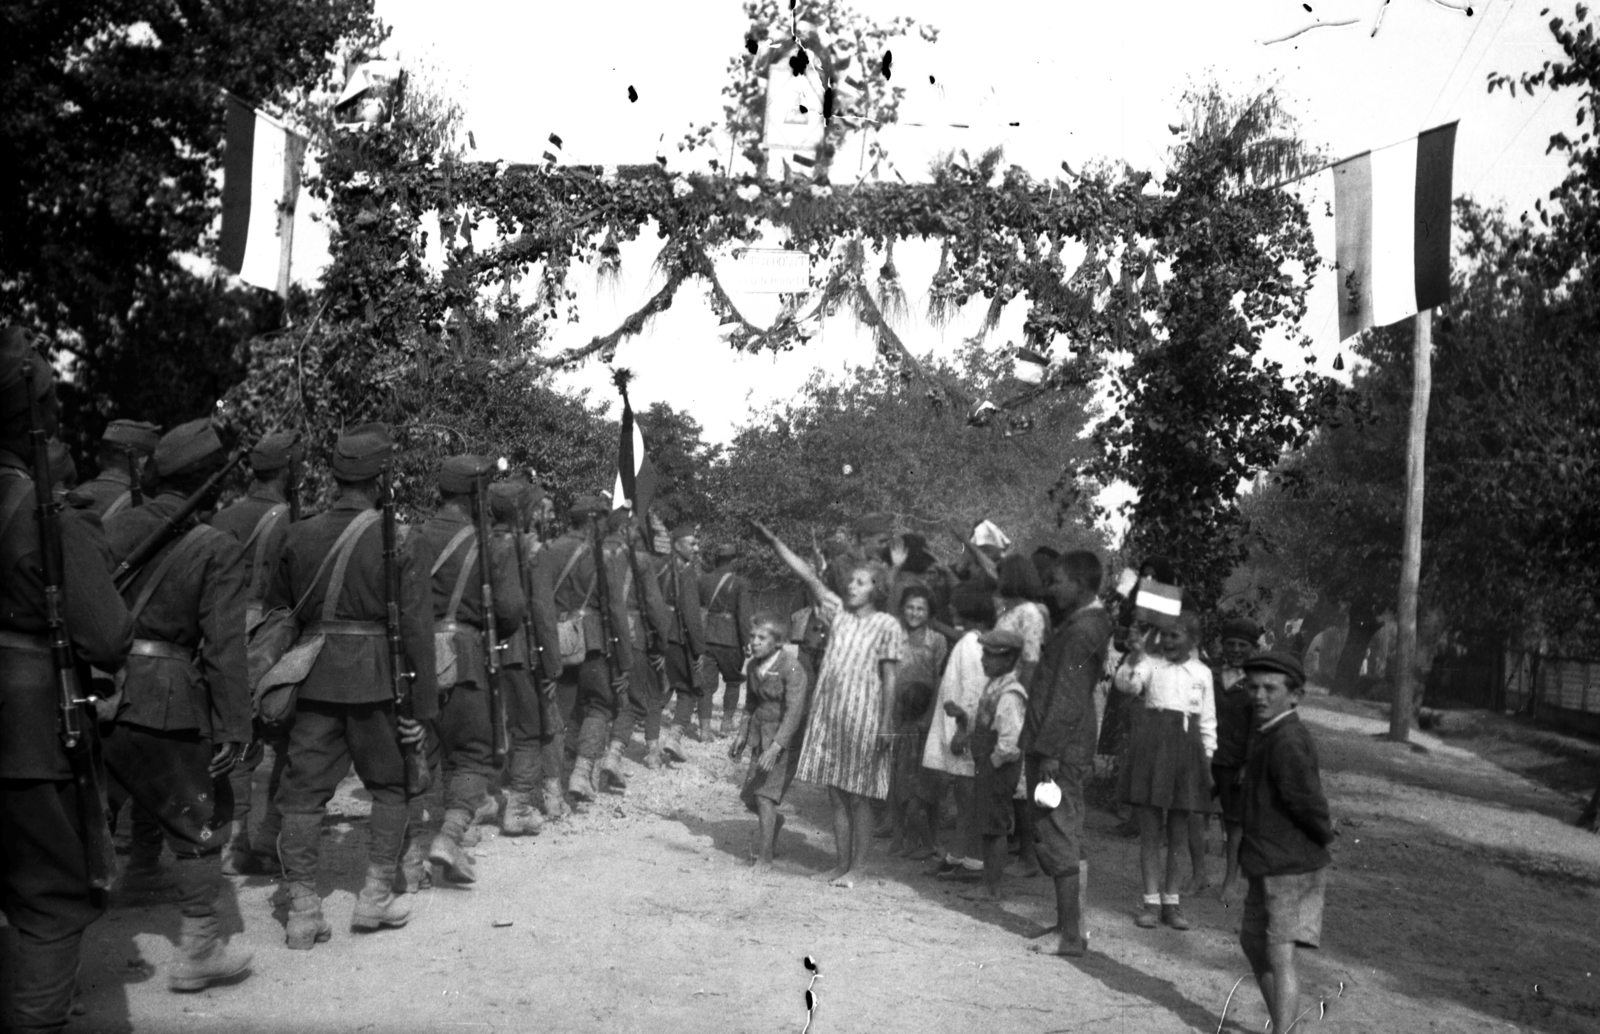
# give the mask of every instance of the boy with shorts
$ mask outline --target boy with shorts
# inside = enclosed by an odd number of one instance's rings
[[[1327,867],[1332,860],[1327,849],[1335,835],[1327,801],[1321,789],[1315,743],[1296,710],[1303,694],[1304,672],[1300,661],[1290,653],[1272,652],[1252,655],[1243,665],[1258,719],[1244,768],[1241,790],[1242,836],[1239,865],[1248,882],[1240,940],[1270,1012],[1273,1032],[1287,1032],[1298,1016],[1299,984],[1295,966],[1295,947],[1319,947]]]

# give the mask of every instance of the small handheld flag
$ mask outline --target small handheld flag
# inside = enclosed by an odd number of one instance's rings
[[[1182,588],[1147,580],[1139,587],[1135,601],[1135,619],[1160,626],[1167,626],[1181,614]]]

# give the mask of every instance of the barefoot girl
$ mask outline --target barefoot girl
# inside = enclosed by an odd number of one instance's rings
[[[796,652],[781,649],[788,632],[788,621],[771,614],[760,614],[753,620],[749,641],[752,655],[747,665],[746,719],[728,752],[736,761],[748,747],[752,756],[740,796],[748,809],[759,816],[758,843],[755,861],[758,868],[770,869],[777,835],[784,820],[777,810],[797,769],[801,729],[806,710],[808,678]]]
[[[898,620],[879,610],[886,595],[882,568],[857,561],[845,570],[843,598],[825,585],[814,570],[761,523],[752,521],[752,525],[810,590],[821,618],[830,625],[828,643],[819,672],[797,778],[827,786],[833,810],[837,865],[817,878],[838,886],[852,886],[845,876],[863,863],[873,834],[872,800],[884,800],[888,795],[897,664],[905,652],[905,637]]]

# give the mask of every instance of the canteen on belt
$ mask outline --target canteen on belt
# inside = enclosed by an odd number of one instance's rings
[[[1053,810],[1060,805],[1062,797],[1060,787],[1052,780],[1045,780],[1036,785],[1033,797],[1036,805],[1047,810]]]

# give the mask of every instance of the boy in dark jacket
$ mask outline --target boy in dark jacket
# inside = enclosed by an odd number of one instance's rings
[[[1295,710],[1303,694],[1304,674],[1300,660],[1287,653],[1259,653],[1243,664],[1257,718],[1243,773],[1241,810],[1243,826],[1239,865],[1248,882],[1240,941],[1268,1006],[1274,1031],[1287,1031],[1298,1015],[1299,987],[1295,966],[1295,947],[1318,948],[1329,854],[1326,848],[1335,836],[1327,802],[1321,788],[1315,744]]]
[[[1255,719],[1251,692],[1242,667],[1246,660],[1257,651],[1262,629],[1248,618],[1235,617],[1224,622],[1221,635],[1221,664],[1214,667],[1214,700],[1217,723],[1218,746],[1211,759],[1213,794],[1217,797],[1226,841],[1226,871],[1220,894],[1223,903],[1230,906],[1238,901],[1239,881],[1239,852],[1242,833],[1240,806],[1240,782]]]

